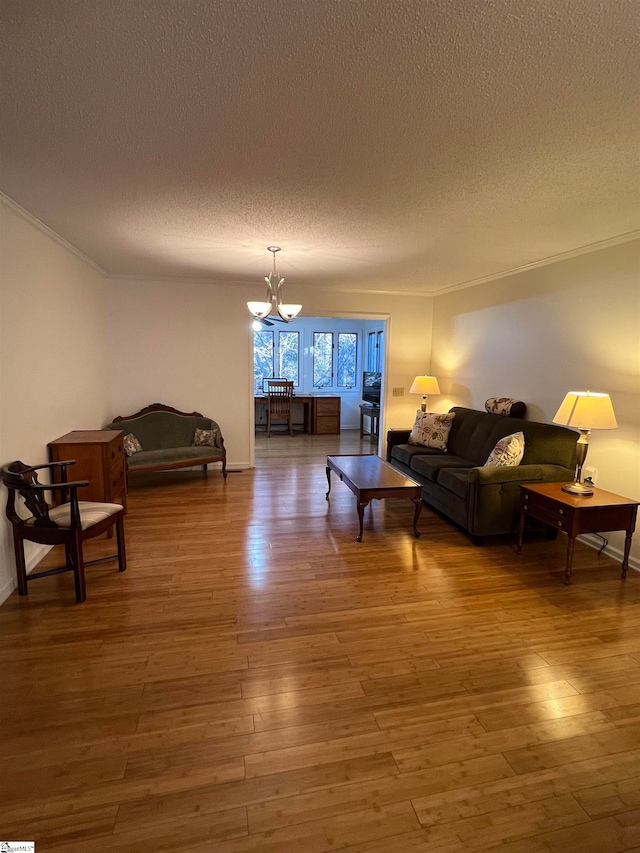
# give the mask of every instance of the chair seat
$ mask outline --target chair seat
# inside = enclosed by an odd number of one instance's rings
[[[95,502],[79,501],[78,503],[81,523],[81,528],[85,530],[94,525],[114,515],[123,510],[123,506],[119,504]],[[71,527],[70,508],[70,504],[66,503],[49,509],[49,517],[51,521],[55,522],[58,527],[67,528]],[[32,517],[25,520],[24,524],[31,525],[35,525],[35,518]]]

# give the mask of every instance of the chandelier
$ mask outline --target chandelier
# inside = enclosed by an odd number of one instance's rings
[[[275,308],[281,319],[287,322],[292,321],[301,311],[303,305],[282,303],[282,289],[285,279],[280,277],[276,268],[276,253],[280,251],[280,247],[272,246],[266,248],[273,254],[273,268],[271,272],[265,279],[267,286],[267,297],[265,302],[255,301],[247,302],[247,307],[256,320],[264,320],[271,312]]]

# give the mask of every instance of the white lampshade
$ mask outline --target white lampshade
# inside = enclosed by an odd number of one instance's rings
[[[284,320],[289,321],[293,320],[300,312],[302,309],[302,304],[280,304],[276,307],[279,314]]]
[[[265,318],[270,313],[272,306],[271,302],[250,301],[252,302],[247,302],[247,306],[252,315],[259,319]]]
[[[609,394],[586,391],[573,392],[567,393],[553,419],[555,423],[584,430],[599,429],[614,429],[618,427]]]
[[[439,387],[437,379],[432,376],[420,375],[422,376],[416,376],[409,391],[412,394],[419,394],[424,396],[441,393]]]

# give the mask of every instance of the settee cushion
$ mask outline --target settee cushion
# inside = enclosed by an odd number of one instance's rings
[[[142,451],[142,447],[136,436],[130,433],[123,436],[123,445],[124,451],[127,457],[130,457],[139,452]]]
[[[170,467],[178,463],[182,463],[187,467],[189,463],[195,466],[202,464],[202,460],[206,459],[211,460],[215,453],[215,449],[208,446],[190,446],[177,448],[168,448],[144,451],[135,454],[128,459],[128,466],[130,471],[152,467],[160,468],[164,466]],[[222,459],[222,451],[219,458]]]
[[[204,429],[196,428],[194,433],[193,446],[208,446],[212,447],[216,446],[216,430],[212,429]]]

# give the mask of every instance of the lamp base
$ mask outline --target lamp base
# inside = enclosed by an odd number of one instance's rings
[[[579,496],[589,496],[594,494],[594,489],[579,482],[572,482],[562,486],[562,491]]]

